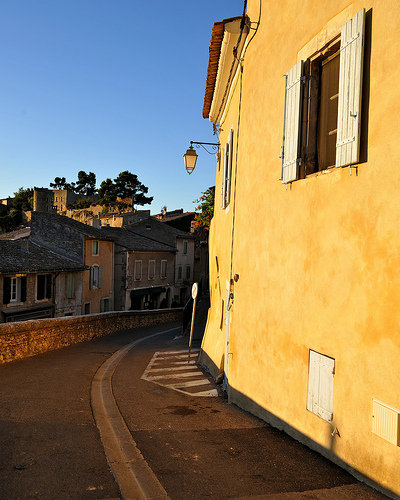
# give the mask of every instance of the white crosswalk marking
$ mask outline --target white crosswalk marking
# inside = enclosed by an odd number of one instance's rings
[[[218,391],[214,388],[205,391],[207,385],[211,385],[210,379],[199,369],[196,363],[200,349],[193,349],[189,359],[188,352],[184,350],[174,351],[159,351],[154,354],[146,369],[141,377],[141,379],[166,387],[191,396],[213,397],[218,396]]]

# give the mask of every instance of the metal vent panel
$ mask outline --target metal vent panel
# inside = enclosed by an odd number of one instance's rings
[[[373,399],[372,406],[372,432],[373,432],[384,439],[397,446],[400,446],[400,411],[393,408],[377,400]]]

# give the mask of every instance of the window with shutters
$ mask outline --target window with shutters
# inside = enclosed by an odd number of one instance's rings
[[[186,279],[190,279],[191,272],[191,268],[188,264],[188,266],[186,266]]]
[[[100,302],[100,312],[106,312],[111,311],[111,299],[109,298],[102,298]]]
[[[142,261],[140,260],[135,260],[135,269],[134,278],[137,282],[138,281],[142,279]]]
[[[51,298],[52,295],[51,290],[52,285],[51,274],[44,274],[42,275],[37,275],[37,280],[36,299],[38,300],[42,300]]]
[[[228,141],[225,145],[223,152],[223,156],[222,161],[223,161],[222,184],[222,188],[221,192],[222,198],[222,208],[225,209],[229,205],[230,201],[231,186],[232,166],[232,158],[233,134],[233,130],[231,130],[229,136]]]
[[[15,303],[22,302],[26,302],[26,276],[20,277],[3,277],[3,304]]]
[[[179,266],[178,269],[178,280],[182,280],[182,266]]]
[[[333,385],[335,369],[335,361],[334,359],[311,350],[309,351],[309,371],[308,388],[307,409],[322,418],[330,422],[333,418]]]
[[[361,115],[362,74],[364,53],[364,28],[365,10],[363,9],[342,26],[341,34],[331,41],[321,50],[305,61],[301,60],[286,73],[284,126],[283,141],[281,155],[282,161],[281,182],[288,183],[329,168],[348,166],[359,162]]]
[[[90,267],[90,277],[89,288],[91,289],[95,289],[102,288],[102,266],[95,265]]]

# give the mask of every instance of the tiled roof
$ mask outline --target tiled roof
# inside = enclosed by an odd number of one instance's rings
[[[87,266],[70,260],[27,240],[14,241],[12,240],[0,240],[0,274],[8,274],[38,272],[76,271],[87,269]]]
[[[157,219],[152,217],[135,222],[127,226],[128,231],[133,231],[147,237],[170,245],[176,247],[176,238],[194,239],[194,235],[186,232],[164,223]]]
[[[210,109],[212,104],[217,77],[222,43],[224,35],[225,24],[242,19],[241,15],[236,17],[229,18],[219,22],[215,22],[213,25],[209,49],[209,60],[207,74],[206,85],[203,109],[203,118],[209,118]]]
[[[15,240],[21,238],[25,238],[29,236],[30,234],[30,227],[25,227],[9,232],[0,234],[0,239],[6,239]]]
[[[115,239],[118,244],[130,250],[152,252],[175,252],[175,247],[153,239],[124,228],[102,226],[101,232]]]
[[[54,225],[60,224],[71,229],[72,230],[80,233],[88,238],[108,240],[112,240],[113,238],[109,236],[104,235],[101,230],[92,226],[82,223],[71,218],[53,213],[39,212],[32,212],[31,224],[32,230],[34,233],[35,225],[40,222],[43,228],[43,224]]]

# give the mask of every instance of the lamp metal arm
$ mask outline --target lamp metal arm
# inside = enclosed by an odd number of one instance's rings
[[[195,144],[197,149],[198,148],[201,146],[208,154],[215,154],[215,153],[218,149],[220,145],[220,143],[212,143],[204,142],[190,141],[191,147],[194,143]],[[207,150],[204,146],[204,145],[208,146],[212,146],[214,152],[211,152]]]

